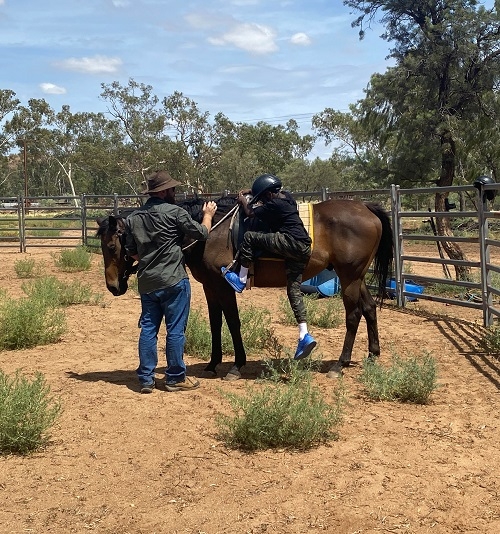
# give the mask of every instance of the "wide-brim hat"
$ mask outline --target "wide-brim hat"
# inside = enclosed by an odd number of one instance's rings
[[[152,175],[148,177],[147,182],[147,188],[142,192],[143,194],[154,193],[167,189],[181,185],[181,183],[175,180],[170,176],[168,172],[164,171],[158,171]]]

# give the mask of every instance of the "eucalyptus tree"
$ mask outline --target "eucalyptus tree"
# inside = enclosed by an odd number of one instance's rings
[[[44,182],[49,174],[49,166],[48,155],[43,149],[44,141],[50,134],[50,129],[54,116],[54,112],[48,103],[43,99],[30,99],[27,106],[18,105],[13,113],[11,118],[5,122],[4,129],[5,135],[9,137],[19,149],[18,168],[17,174],[12,181],[4,184],[4,188],[11,194],[22,194],[38,195],[44,193]]]
[[[170,140],[165,132],[166,124],[165,117],[159,105],[159,99],[153,92],[152,86],[136,82],[131,78],[125,87],[116,81],[110,84],[100,84],[103,90],[100,96],[109,106],[108,111],[116,122],[123,138],[123,146],[119,164],[121,168],[122,177],[134,193],[139,192],[143,187],[147,175],[165,162],[164,155],[169,149]]]
[[[484,129],[493,126],[493,119],[485,114],[485,102],[495,97],[500,79],[500,23],[496,9],[487,9],[475,0],[344,0],[344,4],[361,14],[354,20],[353,25],[359,27],[361,39],[377,16],[385,29],[382,38],[394,44],[389,54],[397,63],[384,74],[372,77],[365,99],[360,103],[361,117],[366,127],[374,132],[378,130],[385,138],[393,143],[392,173],[404,169],[414,169],[419,180],[426,176],[439,187],[451,186],[455,180],[459,148],[467,149],[458,143],[457,132],[469,130],[480,123]],[[446,242],[442,245],[452,259],[466,259],[457,243]],[[452,235],[447,218],[437,218],[437,228],[440,235]],[[438,190],[435,196],[435,211],[444,211],[446,194]],[[469,275],[468,269],[456,266],[457,277],[466,279]]]
[[[271,173],[280,175],[288,165],[295,161],[303,161],[312,149],[315,138],[311,135],[300,136],[297,122],[291,118],[285,125],[274,125],[261,121],[254,125],[246,123],[231,123],[230,127],[226,124],[221,134],[221,147],[222,151],[221,164],[221,174],[227,176],[226,180],[229,180],[228,172],[233,172],[230,183],[238,184],[238,188],[248,188],[256,176],[263,173]]]
[[[52,132],[52,143],[47,148],[57,166],[56,178],[61,195],[69,193],[73,196],[83,193],[108,194],[115,192],[123,192],[123,181],[128,184],[127,193],[135,186],[127,182],[127,176],[122,176],[119,165],[124,141],[117,122],[107,119],[103,113],[72,113],[69,106],[65,105],[54,117]]]
[[[12,164],[12,160],[9,156],[9,152],[15,140],[12,136],[7,134],[4,129],[4,123],[7,117],[17,109],[20,103],[14,91],[5,89],[0,89],[0,192],[3,188],[3,186],[15,172],[15,168]]]
[[[170,152],[171,158],[169,169],[173,170],[190,191],[200,193],[210,191],[217,187],[217,177],[221,154],[220,143],[221,129],[227,122],[227,118],[220,112],[212,123],[209,112],[200,110],[197,103],[180,92],[176,91],[171,95],[162,99],[163,112],[167,126],[174,143],[174,150]]]

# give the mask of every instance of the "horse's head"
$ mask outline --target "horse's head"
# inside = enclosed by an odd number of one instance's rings
[[[128,280],[130,275],[136,272],[138,266],[134,264],[134,260],[126,255],[124,244],[126,232],[125,222],[123,218],[111,215],[104,218],[98,218],[97,222],[99,226],[96,236],[100,237],[105,269],[105,278],[107,289],[115,296],[123,295],[128,290]]]

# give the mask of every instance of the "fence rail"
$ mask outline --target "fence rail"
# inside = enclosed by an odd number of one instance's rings
[[[398,306],[404,307],[407,300],[415,298],[482,310],[484,326],[490,326],[500,315],[500,266],[491,260],[493,250],[497,259],[500,254],[500,242],[490,230],[492,224],[498,224],[500,211],[493,209],[495,202],[499,203],[500,195],[492,202],[486,199],[486,191],[500,192],[500,184],[484,185],[480,191],[471,186],[458,186],[443,188],[402,189],[394,185],[390,189],[330,192],[326,189],[310,192],[297,192],[292,194],[298,201],[313,202],[334,198],[355,199],[379,202],[391,213],[395,248],[394,274],[395,294]],[[145,197],[112,194],[108,195],[84,195],[72,197],[0,197],[0,248],[16,248],[25,253],[30,247],[74,247],[80,245],[99,247],[99,242],[95,236],[97,229],[97,217],[111,214],[118,215],[142,204]],[[430,234],[421,229],[437,218],[445,218],[470,222],[477,230],[476,235],[439,236]],[[478,259],[452,259],[444,257],[441,247],[443,243],[474,244],[478,247],[477,253]],[[429,206],[434,206],[434,196],[438,191],[457,198],[461,208],[455,211],[435,212]],[[435,242],[439,253],[436,257],[419,256],[406,251],[411,242]],[[444,277],[430,276],[413,271],[408,267],[423,264],[442,265]],[[431,292],[433,285],[455,287],[464,293],[457,298],[452,298]],[[471,269],[473,274],[470,280],[456,280],[451,277],[448,267]],[[419,282],[427,287],[425,293],[416,293],[408,289],[415,282]],[[227,195],[228,191],[203,196],[212,199]],[[418,228],[408,232],[408,221],[416,221]],[[189,198],[182,194],[177,199]]]

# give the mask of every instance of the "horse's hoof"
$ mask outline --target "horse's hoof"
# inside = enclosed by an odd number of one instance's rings
[[[335,363],[330,369],[327,374],[327,378],[336,379],[337,379],[343,376],[343,374],[342,365],[339,363]]]
[[[205,369],[201,374],[201,378],[210,379],[218,378],[216,377],[218,376],[216,371],[208,369]]]
[[[239,370],[236,366],[233,366],[226,375],[223,379],[223,380],[228,381],[235,381],[240,379],[241,378],[241,374]]]

